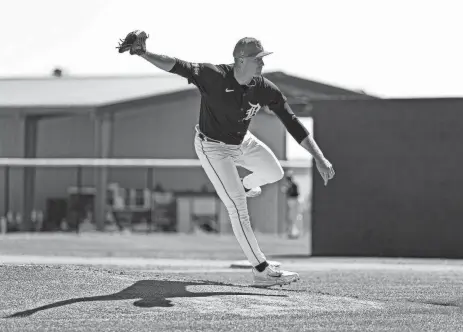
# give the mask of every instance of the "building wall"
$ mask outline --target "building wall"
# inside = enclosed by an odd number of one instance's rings
[[[144,107],[115,113],[114,117],[112,157],[117,158],[168,158],[197,159],[193,146],[194,130],[199,114],[199,97],[191,97],[179,101],[161,105],[149,105]],[[94,157],[94,119],[87,115],[43,120],[39,124],[37,157],[50,158]],[[47,198],[66,197],[67,188],[77,183],[77,169],[41,169],[37,171],[35,193],[35,208],[45,209]],[[279,220],[278,206],[281,200],[277,184],[273,184],[266,187],[262,196],[249,201],[249,207],[255,228],[263,232],[277,232]],[[212,191],[212,185],[200,167],[181,169],[156,169],[154,173],[154,184],[159,184],[167,190],[184,191],[198,191],[205,185]],[[284,142],[284,128],[276,117],[264,113],[256,115],[251,127],[252,132],[271,147],[279,159],[284,158],[285,151]],[[109,182],[118,182],[122,187],[144,188],[147,184],[147,169],[110,169]],[[94,182],[94,172],[90,169],[83,169],[83,186],[92,186]]]
[[[132,111],[120,112],[116,114],[114,125],[114,141],[112,152],[113,158],[154,158],[197,159],[193,148],[194,127],[198,114],[196,105],[200,102],[197,98],[190,98],[176,102],[157,106],[148,106]],[[183,169],[155,169],[154,176],[154,183],[159,184],[167,190],[199,190],[207,180],[201,169],[196,167]],[[146,183],[147,169],[132,170],[128,169],[112,169],[110,176],[110,181],[117,182],[124,186],[144,187]]]
[[[351,255],[374,256],[463,257],[463,174],[460,170],[463,160],[461,143],[463,139],[463,99],[437,99],[427,100],[333,101],[316,103],[314,110],[315,137],[329,159],[333,162],[337,175],[325,188],[319,176],[314,173],[313,232],[313,255]]]
[[[88,115],[79,116],[65,117],[45,119],[40,121],[38,127],[37,150],[37,158],[92,158],[94,155],[94,120]],[[45,210],[47,198],[59,198],[66,197],[68,188],[77,185],[77,168],[41,168],[36,170],[35,207],[39,209]],[[92,186],[94,182],[94,177],[92,169],[83,169],[82,176],[82,184],[85,186]]]

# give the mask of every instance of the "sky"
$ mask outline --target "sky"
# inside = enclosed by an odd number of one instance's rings
[[[383,98],[406,97],[463,97],[462,6],[459,0],[422,1],[406,0],[338,0],[233,1],[187,0],[164,1],[72,0],[0,0],[0,77],[25,76],[49,76],[55,67],[62,67],[67,75],[82,76],[121,75],[154,75],[163,73],[142,59],[126,54],[119,54],[115,48],[119,39],[134,29],[144,30],[151,36],[146,43],[149,51],[196,62],[231,63],[233,46],[241,37],[250,36],[260,39],[266,49],[275,53],[265,58],[266,71],[280,70],[289,74],[353,90],[361,90]]]

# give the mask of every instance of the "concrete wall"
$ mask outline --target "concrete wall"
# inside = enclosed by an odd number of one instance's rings
[[[117,158],[168,158],[197,159],[193,146],[194,130],[199,114],[199,97],[189,97],[189,98],[161,105],[132,109],[116,113],[114,117],[112,157]],[[38,127],[37,158],[65,158],[86,157],[90,158],[94,156],[94,141],[95,135],[94,120],[90,115],[41,120]],[[35,194],[35,208],[45,209],[47,198],[66,197],[67,188],[77,183],[77,169],[37,169]],[[263,232],[277,232],[280,212],[278,206],[283,203],[277,184],[267,186],[262,196],[249,201],[249,207],[255,228]],[[212,191],[212,186],[201,167],[190,169],[156,169],[153,182],[161,184],[167,190],[184,191],[188,190],[199,191],[204,184]],[[284,158],[285,153],[284,134],[285,130],[277,118],[263,113],[256,116],[251,127],[252,132],[273,149],[278,158]],[[144,188],[147,184],[147,169],[127,169],[111,169],[109,173],[109,182],[118,182],[122,186],[133,188]],[[83,169],[83,186],[93,186],[95,173],[90,169]],[[10,124],[4,124],[7,129],[3,135],[9,137],[9,132],[16,132]]]
[[[314,173],[313,229],[313,255],[417,256],[426,257],[463,257],[463,174],[460,170],[463,160],[463,99],[437,99],[430,100],[335,101],[315,103],[314,114],[314,130],[316,139],[335,167],[337,177],[324,188],[319,176]]]

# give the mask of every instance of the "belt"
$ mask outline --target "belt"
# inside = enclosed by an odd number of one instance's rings
[[[198,131],[198,136],[202,141],[211,142],[222,144],[226,144],[222,142],[221,141],[210,138],[204,135],[203,133],[199,132]]]

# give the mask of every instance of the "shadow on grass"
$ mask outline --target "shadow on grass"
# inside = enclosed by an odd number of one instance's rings
[[[460,298],[462,299],[458,299],[449,301],[434,301],[414,300],[407,300],[410,302],[419,303],[437,306],[446,307],[451,307],[458,308],[462,310],[463,310],[463,298]]]
[[[169,299],[179,297],[199,297],[222,296],[241,296],[246,295],[280,297],[288,297],[285,295],[273,295],[257,293],[235,292],[191,292],[185,289],[188,286],[206,286],[210,285],[219,286],[235,286],[233,285],[215,282],[186,282],[176,281],[154,280],[141,280],[117,293],[107,295],[87,297],[76,298],[60,301],[32,309],[14,313],[3,318],[27,317],[37,312],[45,310],[59,307],[76,303],[99,301],[112,301],[137,299],[134,303],[135,306],[144,308],[161,307],[172,307],[174,306]]]

